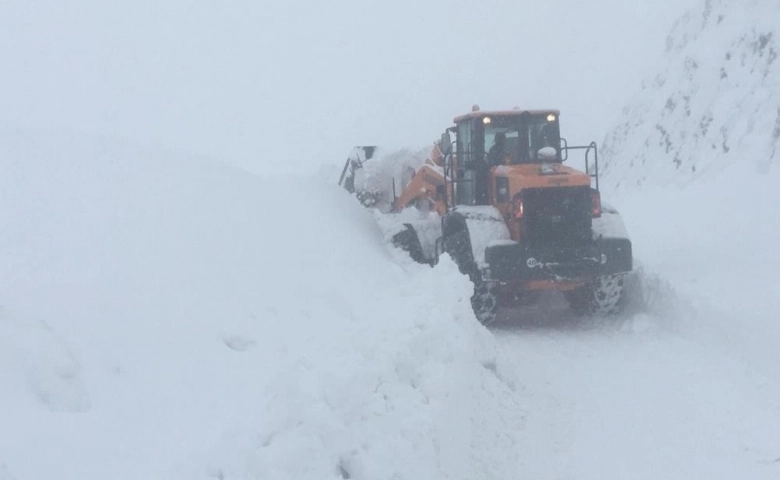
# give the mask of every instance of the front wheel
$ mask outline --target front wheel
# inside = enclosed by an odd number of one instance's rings
[[[624,291],[624,274],[599,276],[583,286],[571,291],[565,292],[564,295],[570,306],[576,312],[582,314],[603,315],[607,315],[619,313],[623,304],[622,300]]]
[[[423,264],[431,264],[426,259],[417,233],[411,225],[405,223],[404,229],[392,237],[392,244],[402,250],[406,251],[415,262]]]
[[[474,293],[471,298],[471,302],[476,318],[484,325],[488,325],[494,322],[496,318],[498,310],[498,302],[497,289],[494,282],[487,282],[479,279],[474,282]]]

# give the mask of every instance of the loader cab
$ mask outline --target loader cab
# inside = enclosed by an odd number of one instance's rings
[[[456,148],[458,160],[456,198],[456,203],[460,205],[481,205],[489,203],[487,194],[490,169],[502,165],[549,163],[559,163],[563,161],[558,117],[560,112],[554,110],[520,111],[522,110],[482,112],[476,106],[471,113],[455,118]]]

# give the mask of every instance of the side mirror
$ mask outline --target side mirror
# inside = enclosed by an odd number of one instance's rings
[[[436,186],[436,200],[444,200],[446,195],[446,189],[444,185],[440,184]]]
[[[444,132],[441,137],[439,148],[444,156],[450,155],[452,152],[452,141],[449,132]]]
[[[566,139],[561,137],[560,139],[561,143],[562,162],[563,161],[564,162],[567,160],[568,156],[568,144]]]

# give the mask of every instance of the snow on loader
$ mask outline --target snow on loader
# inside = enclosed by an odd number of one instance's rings
[[[448,253],[475,286],[471,301],[475,314],[481,322],[488,324],[495,320],[500,305],[529,301],[540,291],[560,291],[574,311],[591,314],[609,314],[618,312],[622,305],[625,275],[633,270],[632,247],[618,212],[600,201],[597,145],[571,146],[560,136],[559,112],[555,110],[536,110],[482,111],[476,105],[470,113],[457,117],[427,157],[417,152],[400,152],[384,157],[374,147],[355,147],[345,165],[339,182],[368,206],[394,217],[392,243],[408,252],[415,261],[435,265],[441,253]],[[584,172],[564,165],[570,151],[584,153]]]

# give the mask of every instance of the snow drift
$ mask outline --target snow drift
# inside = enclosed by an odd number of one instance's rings
[[[16,480],[106,478],[357,478],[498,478],[506,475],[517,457],[513,439],[524,413],[509,393],[513,386],[502,380],[502,362],[491,335],[474,319],[469,302],[471,285],[446,258],[435,270],[415,264],[387,246],[371,215],[338,186],[302,176],[264,179],[171,152],[159,152],[99,139],[12,132],[0,137],[0,304],[0,473]]]

